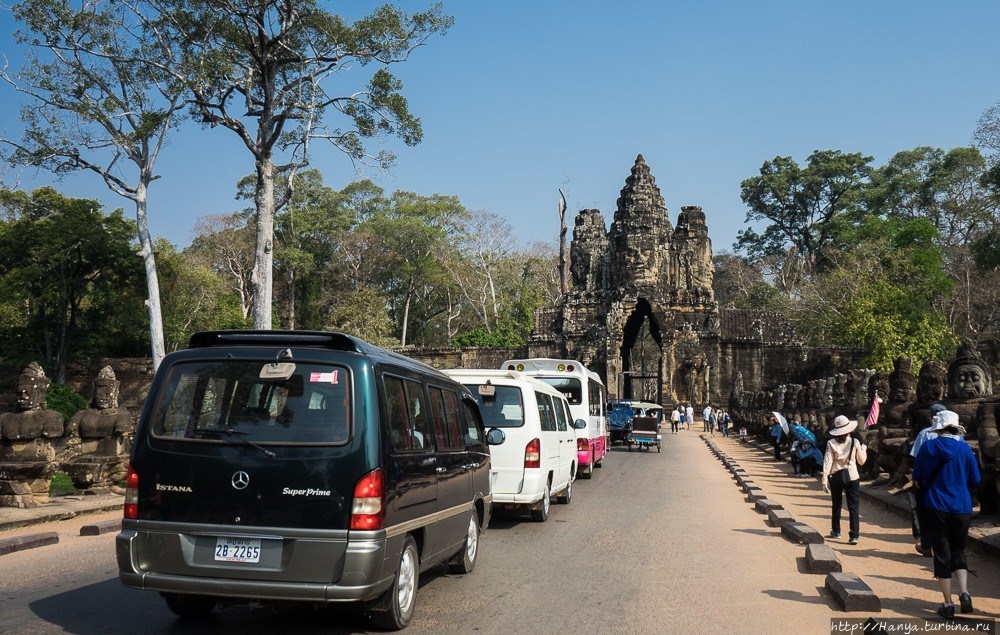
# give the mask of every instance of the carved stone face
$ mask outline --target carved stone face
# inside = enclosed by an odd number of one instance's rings
[[[913,383],[911,378],[897,375],[893,379],[890,383],[889,401],[897,403],[905,403],[913,401]]]
[[[16,387],[17,403],[18,410],[23,411],[27,411],[40,409],[44,403],[45,391],[34,378],[29,377],[22,375],[18,380]]]
[[[94,389],[94,404],[97,409],[105,409],[116,408],[118,405],[118,388],[117,384],[112,383],[108,384],[95,384]]]
[[[921,368],[916,388],[918,401],[926,404],[935,402],[943,399],[946,393],[947,375],[945,367],[940,364],[933,364],[925,363]]]
[[[874,398],[876,391],[879,395],[884,397],[889,395],[890,389],[888,374],[881,372],[876,372],[870,379],[868,385],[868,402],[870,403]]]
[[[961,399],[968,399],[979,398],[987,396],[987,381],[986,376],[982,368],[977,365],[969,364],[964,364],[957,367],[950,388],[950,396]]]

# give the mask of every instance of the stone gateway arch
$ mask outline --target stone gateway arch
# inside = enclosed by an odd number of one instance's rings
[[[720,314],[712,289],[712,250],[705,215],[699,206],[684,206],[673,227],[663,197],[643,157],[639,154],[622,189],[610,231],[598,209],[584,209],[577,214],[570,251],[572,288],[558,305],[540,310],[528,349],[531,356],[565,356],[576,358],[603,376],[612,397],[640,399],[664,403],[721,404],[720,363]]]

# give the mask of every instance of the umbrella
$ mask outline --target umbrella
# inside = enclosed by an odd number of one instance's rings
[[[778,412],[772,410],[772,413],[777,419],[783,431],[787,435],[789,432],[789,427],[786,419]]]
[[[814,445],[816,445],[816,439],[814,433],[801,425],[793,424],[790,427],[791,433],[795,438],[801,442],[808,441]]]

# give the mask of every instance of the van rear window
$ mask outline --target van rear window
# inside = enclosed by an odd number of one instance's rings
[[[485,397],[478,392],[478,385],[467,385],[478,402],[485,429],[496,427],[501,428],[522,427],[524,423],[524,410],[520,388],[513,386],[505,386],[495,385],[495,393],[493,397]]]
[[[224,360],[217,361],[177,363],[169,369],[164,386],[155,405],[151,423],[152,434],[156,437],[227,443],[284,444],[310,443],[327,444],[345,444],[350,438],[350,416],[351,404],[349,375],[346,367],[298,363],[288,378],[261,378],[265,362]]]
[[[573,377],[555,376],[535,376],[534,378],[544,382],[555,388],[565,395],[570,405],[577,405],[582,403],[583,393],[581,380]]]

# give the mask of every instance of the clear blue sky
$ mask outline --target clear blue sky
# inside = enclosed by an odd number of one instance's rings
[[[367,173],[386,189],[458,195],[469,209],[487,209],[508,218],[523,240],[555,241],[558,232],[557,187],[566,189],[571,211],[597,206],[611,221],[619,192],[637,154],[643,154],[664,194],[673,223],[682,204],[704,207],[716,252],[730,247],[746,213],[739,196],[741,180],[754,175],[765,160],[787,154],[802,162],[815,149],[862,151],[882,163],[898,151],[924,145],[948,148],[969,144],[980,114],[1000,99],[1000,2],[899,0],[822,2],[795,0],[748,2],[545,0],[445,0],[445,11],[455,16],[455,27],[396,68],[413,112],[423,120],[424,142],[414,148],[398,147],[398,166],[389,174]],[[151,231],[182,246],[189,243],[194,220],[201,215],[233,211],[242,205],[233,199],[236,179],[252,171],[252,159],[230,131],[190,127],[175,138],[157,166],[162,177],[149,192]],[[126,205],[91,175],[68,178],[61,185],[46,173],[8,173],[3,177],[29,189],[50,182],[69,195],[97,197],[110,209]],[[346,157],[320,151],[313,162],[337,189],[358,177]],[[16,95],[0,85],[0,132],[14,136],[18,128]],[[10,12],[0,9],[0,49],[16,68],[21,53],[12,45]],[[407,1],[400,6],[413,11],[427,4]]]

